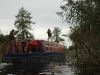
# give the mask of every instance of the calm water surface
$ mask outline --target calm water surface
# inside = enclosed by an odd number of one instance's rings
[[[26,64],[16,64],[16,65],[9,63],[10,64],[4,63],[0,63],[0,75],[76,75],[77,71],[78,70],[74,67],[76,66],[68,65],[70,62],[70,61],[66,62],[49,62],[51,63],[47,62],[38,63]]]

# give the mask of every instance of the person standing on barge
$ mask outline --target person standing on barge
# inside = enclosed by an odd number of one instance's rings
[[[50,29],[47,30],[48,36],[47,42],[48,40],[49,42],[49,38],[50,39],[52,43],[52,34]]]
[[[14,48],[15,44],[15,43],[14,39],[15,41],[14,34],[14,30],[13,28],[10,32],[9,37],[9,41],[12,46],[11,50],[10,48],[10,53],[15,53],[15,46]]]

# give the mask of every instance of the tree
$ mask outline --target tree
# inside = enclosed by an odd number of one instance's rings
[[[3,35],[0,29],[0,43],[7,42],[9,41],[9,35]]]
[[[100,26],[100,0],[67,0],[70,1],[65,4],[66,5],[60,6],[63,11],[61,12],[57,12],[57,14],[61,16],[62,18],[63,16],[63,20],[71,23],[72,24],[71,29],[71,33],[70,31],[69,37],[72,41],[75,49],[76,49],[81,62],[81,63],[85,63],[88,62],[92,64],[98,63],[96,64],[99,65],[100,59],[100,28],[99,30]]]
[[[35,36],[31,36],[33,35],[28,31],[31,30],[32,30],[32,28],[31,24],[35,24],[36,23],[31,21],[32,17],[30,15],[32,14],[27,11],[22,7],[23,8],[19,9],[19,13],[15,16],[16,18],[15,23],[14,24],[17,29],[16,33],[17,37],[17,38],[25,40],[23,39],[30,39],[34,37]]]
[[[9,37],[9,35],[6,35],[0,34],[0,43],[7,42],[10,40],[8,39]]]
[[[53,33],[52,38],[53,36],[53,40],[56,42],[60,42],[63,43],[65,40],[64,39],[60,37],[61,31],[61,29],[57,27],[54,27],[54,29],[52,33]]]

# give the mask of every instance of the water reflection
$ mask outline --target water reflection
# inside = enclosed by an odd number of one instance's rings
[[[43,69],[44,69],[44,67],[48,64],[46,63],[34,63],[30,64],[16,64],[12,65],[14,64],[10,65],[4,65],[4,66],[1,70],[4,75],[8,74],[21,75],[29,75],[33,74],[38,75],[39,72]]]
[[[25,64],[17,64],[13,65],[15,64],[11,64],[1,63],[0,66],[0,75],[76,75],[75,72],[76,68],[74,66],[70,65],[69,66],[69,62],[70,61],[66,62],[62,61],[64,62],[60,61],[58,62],[47,62],[37,63],[33,63],[27,64],[29,63]]]

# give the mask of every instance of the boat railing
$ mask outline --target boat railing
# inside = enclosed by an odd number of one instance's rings
[[[8,54],[9,49],[10,47],[10,43],[9,42],[5,42],[3,43],[2,44],[2,53],[4,54]]]
[[[8,54],[11,53],[9,54],[16,53],[28,53],[31,48],[31,46],[27,40],[26,42],[20,41],[12,41],[10,42],[4,42],[2,45],[2,50],[3,54]],[[34,52],[35,52],[35,51],[34,50]]]

